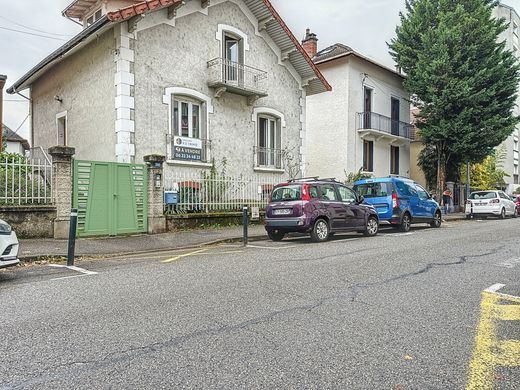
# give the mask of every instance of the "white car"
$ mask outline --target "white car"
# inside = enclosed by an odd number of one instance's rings
[[[0,219],[0,268],[3,268],[16,265],[20,262],[18,258],[19,243],[16,234],[12,229],[10,225],[4,221]]]
[[[467,218],[471,218],[473,216],[480,216],[482,217],[495,216],[503,219],[507,216],[516,217],[518,216],[516,206],[512,199],[502,191],[494,190],[487,190],[485,191],[477,191],[470,194],[465,206],[465,213]]]

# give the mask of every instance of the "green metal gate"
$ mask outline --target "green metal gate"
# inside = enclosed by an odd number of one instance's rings
[[[78,220],[77,231],[79,236],[106,235],[112,235],[147,232],[147,170],[146,165],[74,160],[74,178],[73,207],[78,208]]]

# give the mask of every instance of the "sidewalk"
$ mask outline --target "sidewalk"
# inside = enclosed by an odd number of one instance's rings
[[[127,236],[92,238],[80,238],[76,240],[75,251],[76,256],[98,256],[115,255],[178,249],[201,246],[232,239],[241,239],[243,235],[242,225],[237,227],[183,231],[152,235],[143,234]],[[19,258],[26,261],[35,260],[42,257],[67,256],[68,241],[51,239],[19,239],[20,245]],[[249,238],[268,237],[263,225],[249,226]]]

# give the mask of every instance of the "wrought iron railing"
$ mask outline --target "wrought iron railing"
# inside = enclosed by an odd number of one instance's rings
[[[219,57],[212,60],[207,63],[207,66],[209,70],[209,84],[211,85],[224,84],[233,87],[253,92],[264,93],[266,92],[267,77],[268,76],[267,72]]]
[[[253,207],[257,207],[262,210],[268,203],[270,194],[275,185],[285,180],[283,175],[254,176],[250,177],[240,176],[231,176],[223,174],[210,172],[192,173],[169,172],[165,174],[164,184],[165,194],[165,202],[164,209],[166,214],[203,213],[218,212],[240,212],[244,204]]]
[[[262,167],[269,168],[282,169],[283,168],[282,157],[282,150],[278,149],[259,147],[254,147],[255,167]]]
[[[53,200],[52,197],[52,165],[47,159],[33,159],[19,155],[9,155],[0,159],[0,205],[7,205],[51,204]]]
[[[363,112],[358,114],[358,130],[366,130],[370,129],[405,138],[412,139],[412,125],[408,123],[392,119],[389,117],[372,112]]]

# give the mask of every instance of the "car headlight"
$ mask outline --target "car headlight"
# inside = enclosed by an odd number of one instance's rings
[[[4,235],[8,235],[11,234],[12,229],[10,225],[6,223],[0,223],[0,234]]]

